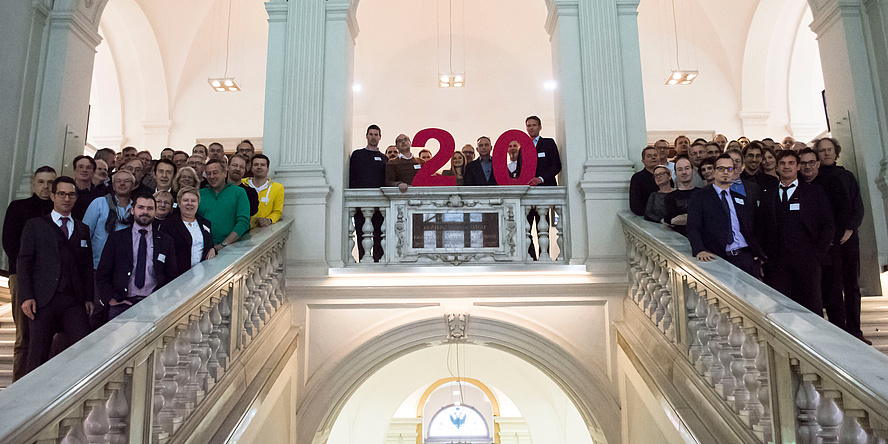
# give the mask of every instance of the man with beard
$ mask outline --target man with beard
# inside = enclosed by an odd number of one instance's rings
[[[245,156],[236,155],[231,158],[228,167],[228,182],[235,184],[243,188],[247,195],[250,207],[250,216],[255,215],[258,210],[259,204],[259,199],[257,191],[251,187],[243,183],[242,180],[245,176],[247,169],[246,165],[248,161]]]
[[[114,318],[164,285],[170,280],[168,270],[176,270],[176,257],[172,238],[166,234],[154,229],[155,201],[152,195],[137,195],[133,205],[133,226],[111,233],[96,271],[96,286],[102,302],[109,307],[109,320]]]
[[[200,191],[200,204],[197,213],[211,222],[211,231],[216,254],[243,235],[250,229],[250,204],[246,193],[240,186],[228,182],[226,168],[221,160],[214,159],[208,162],[206,170],[208,186]]]

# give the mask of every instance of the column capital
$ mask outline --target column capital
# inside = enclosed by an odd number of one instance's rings
[[[285,2],[265,2],[265,8],[269,18],[268,19],[269,23],[274,22],[286,22],[288,18],[289,7],[289,3]]]
[[[809,27],[819,38],[824,32],[828,30],[839,20],[843,18],[861,18],[861,3],[857,0],[809,0],[813,16],[813,20]]]
[[[326,21],[344,21],[347,23],[351,36],[352,40],[356,39],[360,30],[356,20],[355,7],[357,7],[347,0],[329,0],[325,2],[326,16]]]
[[[53,10],[50,14],[50,28],[60,30],[68,30],[86,45],[94,50],[101,43],[102,39],[97,31],[97,25],[90,22],[88,18],[76,11],[64,10]]]
[[[560,17],[578,17],[579,13],[578,2],[577,0],[547,0],[548,13],[545,25],[545,27],[550,36],[553,34],[556,26]]]

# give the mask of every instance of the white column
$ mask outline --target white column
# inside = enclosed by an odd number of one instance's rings
[[[868,23],[863,22],[862,2],[842,0],[809,1],[814,18],[811,28],[817,35],[822,64],[829,121],[832,135],[839,140],[843,149],[838,163],[857,175],[866,212],[860,231],[861,242],[861,283],[868,295],[878,293],[880,289],[878,274],[879,266],[888,262],[888,227],[885,222],[888,194],[888,180],[886,172],[886,146],[888,139],[883,100],[886,86],[880,83],[883,71],[879,71],[879,61],[884,69],[887,55],[882,45],[868,46],[876,36],[881,36],[886,22],[885,11],[874,2],[867,2],[868,11],[875,14]]]
[[[556,0],[547,21],[547,28],[552,37],[554,72],[559,81],[559,90],[556,96],[556,113],[559,140],[563,141],[564,183],[568,190],[568,214],[569,244],[565,248],[572,264],[584,264],[592,272],[625,276],[625,261],[618,220],[614,216],[617,212],[627,210],[628,182],[634,170],[632,160],[640,160],[640,151],[646,144],[640,60],[636,14],[638,0]]]

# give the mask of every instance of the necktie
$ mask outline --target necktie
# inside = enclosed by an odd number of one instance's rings
[[[69,232],[67,222],[68,224],[69,218],[67,217],[61,217],[60,220],[61,224],[61,228],[66,239],[70,238],[69,237]]]
[[[135,273],[135,284],[137,288],[143,288],[145,283],[146,273],[147,249],[146,235],[148,230],[140,228],[139,232],[141,236],[139,242],[137,260]]]
[[[725,211],[730,217],[730,207],[727,198],[728,191],[726,190],[722,190],[721,195],[721,200]]]
[[[795,187],[795,184],[792,184],[788,186],[780,186],[781,192],[782,190],[781,202],[785,203],[788,202],[788,190],[791,188]]]

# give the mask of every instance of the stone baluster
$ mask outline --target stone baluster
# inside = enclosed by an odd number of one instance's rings
[[[533,247],[533,243],[532,224],[528,219],[533,208],[532,206],[523,206],[524,218],[525,221],[528,221],[525,226],[526,237],[527,237],[529,249]],[[532,255],[528,252],[527,260],[532,262],[533,258]]]
[[[686,284],[682,287],[685,289],[685,306],[687,321],[688,357],[689,362],[693,364],[696,362],[702,350],[702,345],[698,333],[705,322],[706,313],[699,314],[697,310],[705,310],[705,290],[703,290],[703,295],[698,295],[695,283]]]
[[[755,366],[758,373],[758,389],[755,395],[762,407],[760,418],[757,424],[752,427],[759,440],[766,443],[771,441],[773,435],[771,415],[771,398],[769,377],[767,343],[759,345],[759,349],[755,359]]]
[[[728,401],[728,397],[733,391],[734,377],[730,370],[733,359],[733,351],[729,340],[729,336],[732,331],[732,324],[730,316],[730,312],[728,308],[722,308],[719,322],[717,326],[716,333],[719,340],[717,344],[718,352],[718,359],[722,365],[721,377],[713,380],[715,389],[724,400]]]
[[[638,247],[631,236],[627,235],[626,239],[627,245],[627,255],[629,286],[629,291],[627,296],[631,299],[637,289],[638,284],[636,278],[639,256],[638,251]]]
[[[187,384],[189,383],[190,373],[190,357],[191,345],[188,340],[187,331],[187,327],[180,325],[176,327],[177,334],[173,343],[175,351],[178,356],[178,361],[176,378],[177,388],[174,398],[175,408],[177,416],[184,419],[191,415],[194,405],[189,399]]]
[[[746,340],[746,336],[742,326],[742,318],[737,317],[732,320],[732,328],[728,340],[731,350],[732,360],[730,366],[730,372],[733,376],[733,390],[728,398],[732,403],[732,407],[735,413],[739,414],[748,402],[750,396],[744,382],[744,378],[747,371],[747,361],[742,354],[742,347]]]
[[[268,255],[266,262],[268,273],[268,280],[271,290],[270,300],[275,313],[279,310],[283,302],[281,297],[282,293],[280,278],[280,273],[275,270],[275,265],[273,261],[275,254],[273,251],[272,253]]]
[[[224,371],[227,367],[227,354],[223,345],[221,325],[221,315],[218,308],[219,304],[212,307],[206,319],[201,319],[202,323],[201,328],[207,332],[208,353],[207,372],[213,382],[218,381]],[[207,392],[211,388],[208,383]]]
[[[670,277],[668,263],[664,260],[658,265],[661,271],[658,281],[659,290],[657,295],[658,301],[657,309],[653,313],[652,319],[659,328],[662,333],[666,334],[672,321],[671,309],[669,306],[672,298],[668,284]]]
[[[164,392],[165,386],[163,380],[165,373],[165,368],[161,358],[162,352],[158,351],[154,353],[154,393],[152,411],[153,416],[152,419],[152,442],[159,442],[169,436],[164,429],[160,415],[164,406],[167,401],[164,396]]]
[[[250,270],[247,274],[246,284],[248,290],[252,296],[252,310],[250,314],[250,319],[253,325],[253,339],[257,336],[263,325],[260,310],[264,316],[264,303],[262,300],[262,293],[259,289],[255,279],[255,270]]]
[[[550,247],[548,213],[548,208],[543,206],[543,211],[538,211],[539,218],[537,224],[537,231],[539,247],[539,261],[544,262],[551,262]]]
[[[386,207],[381,207],[376,209],[380,212],[382,219],[382,223],[380,227],[380,245],[384,255],[379,260],[384,263],[387,262],[385,255],[387,249],[386,238],[387,225],[386,218]]]
[[[83,425],[80,417],[68,417],[60,420],[59,431],[59,435],[64,437],[59,442],[59,444],[86,444],[90,442],[83,428]]]
[[[798,444],[819,444],[819,440],[820,426],[817,419],[817,414],[821,401],[821,396],[814,385],[819,379],[815,374],[804,374],[801,377],[795,398],[795,403],[798,410],[796,436]]]
[[[374,214],[374,209],[370,208],[361,208],[361,211],[364,216],[364,222],[362,227],[363,233],[363,238],[361,239],[361,243],[364,250],[364,254],[360,259],[360,264],[372,264],[373,262],[372,250],[373,242],[373,230],[372,218]]]
[[[106,406],[110,424],[108,435],[108,444],[124,444],[128,442],[127,430],[130,407],[126,397],[125,389],[126,385],[121,382],[109,382],[106,387],[109,395]],[[125,372],[131,380],[132,372],[132,368],[127,368]]]
[[[563,225],[564,223],[562,218],[563,214],[563,206],[554,206],[552,214],[553,218],[553,225],[556,229],[557,238],[556,239],[556,243],[558,247],[558,255],[555,261],[564,262],[564,250],[563,246],[564,242],[564,234]]]
[[[641,307],[644,313],[649,317],[652,304],[653,302],[655,304],[653,296],[657,288],[660,270],[660,268],[655,257],[649,257],[648,266],[646,270],[646,277],[644,283],[644,293]]]
[[[272,316],[277,310],[277,301],[274,295],[274,287],[273,280],[271,276],[271,270],[269,265],[264,259],[263,261],[260,270],[262,278],[262,283],[259,287],[266,292],[265,303],[264,307],[266,312],[266,324]]]
[[[164,369],[162,397],[164,401],[163,406],[158,416],[158,420],[162,425],[164,431],[169,435],[174,435],[178,430],[182,423],[182,418],[176,414],[176,404],[175,397],[178,390],[177,380],[179,357],[176,351],[174,338],[164,337],[164,349],[161,354],[161,359]]]
[[[821,444],[839,444],[838,436],[839,429],[843,422],[844,415],[842,409],[842,396],[840,392],[835,390],[824,390],[822,393],[821,401],[817,411],[817,421],[821,430],[817,435],[821,440]]]
[[[246,277],[244,280],[244,286],[242,310],[243,327],[241,344],[245,347],[249,344],[256,334],[252,320],[253,301],[254,297],[251,287],[249,273],[246,273]]]
[[[708,371],[704,372],[704,377],[711,386],[715,387],[721,378],[724,371],[724,368],[721,362],[719,350],[719,343],[726,339],[727,331],[723,335],[719,333],[719,326],[722,321],[722,315],[714,303],[712,303],[708,312],[707,321],[707,326],[709,330],[710,339],[707,345],[711,356],[711,360]]]
[[[697,310],[697,315],[702,321],[698,330],[697,336],[701,345],[701,350],[695,363],[695,367],[700,375],[705,377],[709,370],[712,364],[713,356],[709,347],[709,343],[713,338],[715,327],[717,324],[718,313],[715,306],[710,305],[709,301],[701,295]],[[710,326],[710,316],[715,316],[712,320],[712,326]]]
[[[355,240],[355,234],[356,230],[355,225],[354,218],[356,211],[354,207],[348,207],[348,248],[347,253],[348,263],[352,264],[356,263],[354,252],[356,243]]]
[[[93,444],[103,444],[107,442],[107,435],[110,430],[110,419],[107,412],[106,405],[106,401],[103,397],[98,399],[89,399],[84,402],[85,407],[84,411],[88,413],[83,422],[83,430],[87,437],[88,443]]]
[[[749,395],[746,403],[740,411],[741,420],[750,428],[757,425],[762,413],[762,406],[756,395],[760,384],[759,378],[759,372],[756,366],[756,360],[760,352],[760,349],[757,337],[757,331],[755,327],[750,327],[745,329],[745,339],[741,348],[741,356],[745,362],[746,371],[743,377],[743,384],[746,388]]]
[[[650,261],[650,258],[644,248],[640,248],[640,256],[638,271],[636,276],[637,288],[632,300],[640,307],[641,307],[645,289],[646,287],[647,271],[647,267]]]
[[[189,401],[194,406],[199,405],[205,394],[200,373],[205,361],[203,356],[204,350],[202,347],[203,336],[199,325],[201,318],[207,317],[207,312],[205,307],[200,307],[201,315],[192,315],[186,334],[186,338],[189,343],[189,375],[186,389]]]
[[[219,330],[218,336],[220,340],[220,346],[215,353],[220,366],[226,370],[228,361],[231,342],[231,317],[232,313],[231,306],[231,299],[233,292],[233,283],[229,283],[229,289],[227,292],[223,290],[220,291],[221,297],[220,303],[214,307],[220,317],[220,321],[218,326]],[[216,330],[216,323],[214,323],[214,310],[210,311],[210,320],[213,325],[213,330]]]
[[[854,409],[848,409],[844,411],[844,419],[838,433],[839,442],[842,444],[867,444],[874,443],[877,439],[872,435],[872,431],[869,426],[868,417],[866,410]]]

